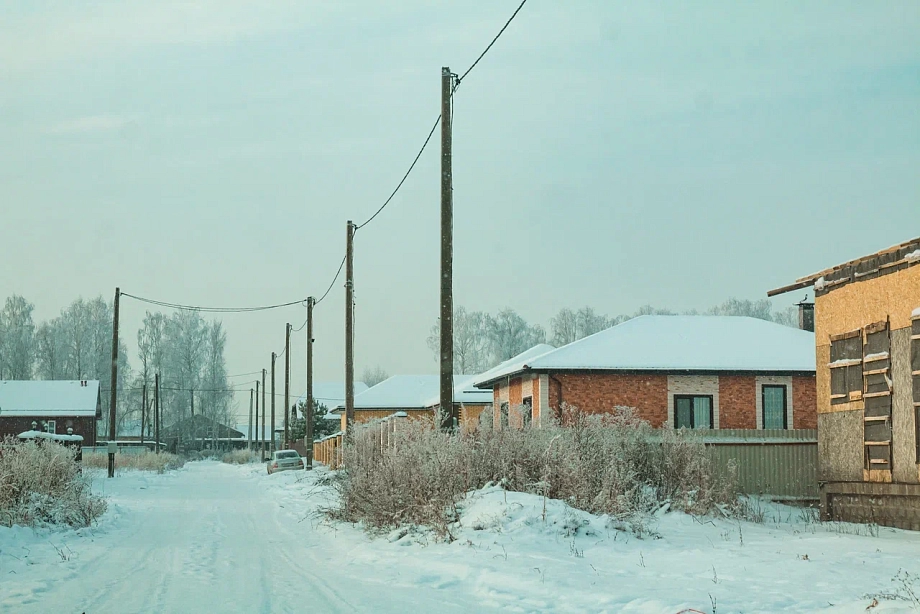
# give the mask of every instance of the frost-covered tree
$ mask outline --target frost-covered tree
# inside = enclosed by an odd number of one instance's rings
[[[721,304],[711,308],[705,312],[709,315],[738,316],[744,316],[773,321],[773,317],[771,304],[769,300],[765,299],[755,301],[731,298]]]
[[[561,310],[551,319],[552,341],[555,346],[559,347],[596,333],[607,328],[612,325],[611,320],[605,315],[597,313],[593,308],[586,306],[574,312],[570,309],[565,308]]]
[[[546,338],[545,330],[540,325],[531,325],[512,309],[504,309],[494,317],[488,316],[487,327],[492,344],[492,351],[493,363],[497,363],[508,359],[538,344],[545,342]]]
[[[479,373],[493,366],[492,357],[492,342],[488,325],[489,316],[483,312],[475,311],[468,311],[462,306],[454,306],[453,319],[454,372],[460,374],[472,374]],[[439,360],[440,350],[440,320],[432,326],[427,343],[434,356],[435,360]]]
[[[389,378],[389,373],[379,365],[373,368],[367,367],[362,372],[361,380],[369,387],[372,387]]]
[[[60,318],[55,318],[51,320],[43,322],[38,326],[35,335],[35,374],[39,379],[50,380],[62,379],[64,375],[64,361],[66,349]]]
[[[0,313],[0,379],[27,380],[32,378],[34,358],[34,334],[35,328],[32,317],[34,305],[21,296],[14,295],[7,298],[4,307]]]

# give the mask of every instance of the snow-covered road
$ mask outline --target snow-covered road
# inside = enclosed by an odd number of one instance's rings
[[[105,487],[114,507],[100,529],[59,534],[13,529],[20,537],[5,545],[0,533],[0,597],[0,612],[174,613],[189,612],[338,612],[400,610],[416,607],[444,610],[443,600],[387,588],[372,580],[369,587],[362,577],[342,577],[326,567],[332,544],[326,531],[313,531],[313,525],[271,498],[267,482],[291,481],[291,473],[267,477],[261,467],[241,467],[198,461],[171,475],[160,476],[131,471],[112,480],[96,480],[100,490]],[[24,541],[27,545],[14,548],[14,541]]]
[[[809,514],[794,508],[765,503],[763,523],[701,518],[671,512],[649,519],[650,537],[619,531],[607,519],[568,508],[564,503],[491,487],[472,493],[462,504],[461,523],[451,529],[455,540],[445,544],[424,531],[396,531],[387,536],[371,537],[355,526],[325,522],[316,511],[329,502],[330,491],[314,482],[325,470],[266,475],[262,465],[234,466],[211,462],[195,462],[163,475],[129,471],[110,481],[99,475],[94,486],[109,498],[110,508],[97,527],[75,531],[0,527],[0,613],[173,614],[207,612],[233,613],[336,612],[590,612],[674,614],[690,607],[702,612],[821,612],[871,614],[914,611],[907,589],[920,597],[920,533],[859,525],[816,523]]]

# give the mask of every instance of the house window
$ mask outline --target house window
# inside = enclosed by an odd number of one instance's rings
[[[532,423],[533,413],[533,401],[531,396],[523,398],[522,409],[522,417],[524,426],[528,426]]]
[[[674,404],[675,428],[708,429],[712,428],[714,418],[713,413],[713,395],[674,395]]]
[[[508,427],[509,423],[509,403],[506,402],[501,404],[500,409],[500,427],[504,429]]]
[[[783,385],[762,385],[762,399],[763,429],[787,429],[787,387]]]
[[[52,434],[56,433],[56,421],[54,420],[48,420],[45,425],[45,431],[48,433],[52,433]]]
[[[830,358],[831,404],[841,404],[862,398],[863,384],[863,376],[862,372],[863,356],[862,329],[857,330],[831,337]]]

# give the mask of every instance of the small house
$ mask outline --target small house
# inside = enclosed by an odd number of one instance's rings
[[[405,412],[409,418],[434,420],[440,404],[440,375],[396,375],[354,396],[355,423],[367,422],[372,420],[389,416],[397,412]],[[454,404],[458,407],[461,423],[465,425],[475,424],[484,408],[492,404],[492,394],[488,391],[479,390],[472,385],[477,376],[465,375],[454,375]],[[340,416],[342,431],[346,428],[345,407],[343,402],[333,409],[332,413]]]
[[[877,523],[920,531],[920,237],[799,279],[794,284],[768,292],[770,296],[813,286],[815,294],[815,334],[817,369],[817,410],[819,475],[822,516],[827,519]]]
[[[538,426],[547,415],[557,415],[564,403],[590,413],[607,413],[624,406],[634,408],[640,417],[656,427],[703,429],[814,429],[816,420],[814,333],[750,317],[715,316],[640,316],[562,347],[537,346],[476,378],[475,386],[494,392],[494,428],[527,424]]]
[[[0,381],[0,438],[30,431],[37,431],[54,434],[83,436],[83,446],[96,446],[96,421],[101,418],[100,381],[92,380],[67,381],[63,380],[52,381],[47,380],[15,381]]]

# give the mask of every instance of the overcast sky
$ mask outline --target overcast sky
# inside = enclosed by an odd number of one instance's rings
[[[644,303],[676,309],[704,308],[730,297],[756,298],[803,275],[920,235],[920,2],[661,3],[530,0],[505,34],[456,92],[454,121],[455,301],[471,309],[494,311],[509,306],[542,325],[561,307],[589,305],[612,315],[631,312]],[[518,1],[163,1],[153,2],[3,2],[0,9],[0,295],[20,293],[36,304],[36,319],[54,317],[74,298],[125,292],[181,303],[230,306],[285,302],[323,293],[343,256],[347,220],[363,221],[377,209],[402,176],[439,112],[441,65],[462,74],[518,5]],[[437,137],[392,205],[356,236],[356,357],[358,370],[379,364],[392,374],[436,372],[425,338],[438,313],[439,179]],[[271,351],[283,349],[284,323],[302,324],[305,309],[225,316],[230,374],[269,367]],[[340,280],[316,313],[316,378],[343,379],[344,291]],[[132,345],[147,305],[124,299],[121,331]],[[292,341],[294,394],[304,389],[304,334]],[[776,299],[777,309],[801,300],[802,292]]]

